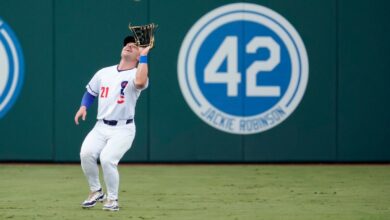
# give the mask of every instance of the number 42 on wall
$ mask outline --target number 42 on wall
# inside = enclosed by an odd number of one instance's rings
[[[204,71],[204,83],[227,83],[227,96],[231,97],[238,96],[238,84],[241,83],[241,75],[238,71],[238,40],[236,36],[227,36],[221,44],[207,65]],[[280,86],[265,86],[257,85],[257,75],[264,71],[263,74],[273,70],[280,62],[280,46],[272,37],[254,37],[246,46],[246,53],[250,53],[254,54],[260,48],[268,48],[271,54],[267,60],[259,60],[252,63],[246,70],[246,96],[255,97],[280,97]],[[227,72],[218,72],[219,67],[220,67],[225,59],[227,59]]]

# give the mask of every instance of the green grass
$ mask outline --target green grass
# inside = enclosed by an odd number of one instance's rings
[[[390,166],[372,165],[313,165],[200,165],[126,165],[120,166],[121,179],[120,194],[120,212],[108,212],[101,210],[101,203],[89,210],[82,210],[79,204],[87,197],[88,189],[86,181],[78,165],[10,165],[0,164],[0,220],[15,220],[24,219],[28,220],[61,219],[77,220],[82,219],[129,219],[133,220],[162,219],[176,220],[191,219],[209,220],[292,219],[302,220],[325,219],[390,219]]]

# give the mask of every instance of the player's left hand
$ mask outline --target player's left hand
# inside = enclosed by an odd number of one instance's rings
[[[151,47],[149,46],[145,47],[140,47],[140,55],[143,56],[147,56],[149,52]]]

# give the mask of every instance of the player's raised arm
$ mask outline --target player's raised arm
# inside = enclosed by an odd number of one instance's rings
[[[140,51],[139,63],[137,69],[136,76],[134,80],[134,85],[135,83],[136,88],[141,89],[145,87],[147,83],[148,77],[148,69],[147,58],[150,48],[150,46],[149,46],[145,48],[140,47],[141,53]]]
[[[86,119],[87,113],[87,109],[93,102],[95,98],[95,96],[91,95],[87,90],[84,94],[83,99],[82,97],[81,105],[79,109],[76,114],[74,119],[76,124],[78,125],[79,123],[78,121],[81,116],[83,121]]]

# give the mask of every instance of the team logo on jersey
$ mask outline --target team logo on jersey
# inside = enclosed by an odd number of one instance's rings
[[[119,100],[118,98],[117,103],[120,104],[121,104],[125,102],[125,97],[124,90],[126,87],[128,83],[128,81],[125,81],[121,82],[121,87]]]
[[[19,43],[14,33],[8,24],[0,18],[0,118],[4,117],[4,116],[10,109],[13,105],[17,98],[21,89],[23,83],[24,67],[24,63],[22,51]]]
[[[297,31],[286,19],[276,12],[270,9],[259,5],[246,3],[235,3],[220,7],[208,13],[199,19],[191,28],[187,34],[181,46],[178,61],[178,79],[182,93],[187,103],[197,116],[210,125],[220,130],[235,134],[252,134],[262,132],[275,127],[283,121],[296,109],[304,94],[308,79],[308,60],[305,47]]]

